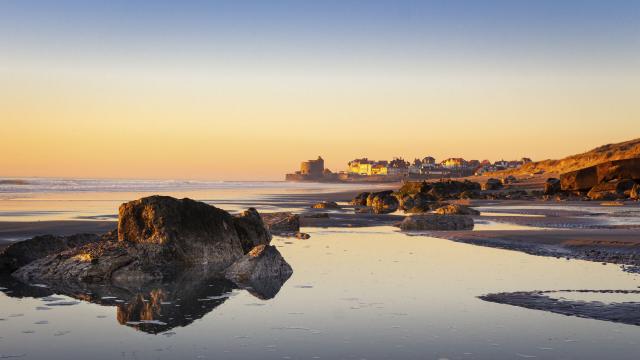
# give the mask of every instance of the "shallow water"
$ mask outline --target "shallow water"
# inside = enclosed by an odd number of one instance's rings
[[[120,324],[129,317],[118,316],[116,298],[105,297],[100,305],[83,301],[70,305],[75,299],[64,296],[41,299],[0,294],[0,355],[22,355],[28,359],[113,358],[134,359],[245,359],[250,358],[273,359],[477,359],[557,358],[568,359],[635,359],[640,345],[640,327],[561,315],[482,301],[477,296],[489,293],[534,290],[587,289],[635,289],[640,285],[639,276],[620,271],[617,266],[532,256],[516,252],[475,246],[422,236],[407,236],[390,227],[359,229],[302,229],[313,236],[308,240],[276,238],[274,242],[294,269],[294,274],[271,300],[261,300],[245,290],[215,288],[196,295],[214,298],[207,302],[188,298],[193,292],[182,291],[160,308],[174,311],[161,314],[164,325],[154,323],[157,312],[145,312],[147,333],[136,322]],[[159,334],[150,333],[154,326],[164,326]],[[53,302],[68,303],[64,306],[47,306]],[[192,304],[185,310],[175,310],[180,305]]]
[[[309,207],[308,200],[298,199],[296,195],[353,191],[364,188],[376,188],[384,185],[376,184],[291,183],[282,181],[260,182],[184,181],[61,179],[25,179],[28,185],[0,185],[0,221],[86,220],[117,220],[117,209],[121,203],[152,195],[166,195],[180,198],[187,197],[212,204],[228,211],[240,211],[252,206],[262,211],[286,211],[301,207]]]

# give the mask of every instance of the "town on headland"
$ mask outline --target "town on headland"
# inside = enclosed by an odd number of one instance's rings
[[[405,160],[401,157],[394,157],[392,161],[384,160],[371,160],[367,158],[354,159],[347,164],[347,169],[339,172],[334,172],[325,167],[323,158],[319,156],[314,160],[303,161],[300,166],[300,170],[286,175],[286,181],[340,182],[395,182],[403,180],[417,180],[438,179],[473,176],[478,176],[487,173],[510,169],[517,169],[524,165],[533,162],[530,158],[524,157],[519,160],[506,161],[502,160],[491,162],[487,160],[466,160],[462,158],[448,158],[438,162],[433,156],[427,156],[421,159],[417,158],[410,162]]]

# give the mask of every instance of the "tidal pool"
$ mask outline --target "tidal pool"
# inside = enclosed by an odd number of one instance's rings
[[[294,269],[293,275],[272,298],[213,280],[193,279],[193,283],[169,284],[163,288],[103,291],[99,289],[72,297],[58,294],[38,285],[20,288],[4,285],[0,297],[0,357],[14,356],[29,359],[364,359],[512,359],[525,358],[556,359],[635,359],[640,345],[640,327],[605,321],[574,317],[484,301],[477,296],[491,293],[538,290],[594,289],[635,290],[640,284],[638,275],[622,272],[618,266],[581,261],[539,257],[516,252],[464,244],[423,236],[406,236],[390,226],[352,229],[302,229],[313,236],[307,240],[275,238],[274,243]]]

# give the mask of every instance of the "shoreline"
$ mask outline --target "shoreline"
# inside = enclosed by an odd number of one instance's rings
[[[523,252],[533,255],[570,258],[635,266],[640,266],[640,203],[631,203],[612,209],[597,202],[569,201],[562,202],[535,200],[467,200],[456,201],[481,210],[481,216],[474,216],[477,225],[507,224],[528,228],[516,230],[488,229],[484,230],[405,233],[409,236],[427,236],[476,245]],[[374,186],[360,188],[324,193],[282,194],[269,195],[246,204],[246,207],[267,207],[262,212],[290,211],[300,215],[301,228],[338,228],[384,226],[391,226],[401,221],[407,215],[400,213],[383,214],[356,214],[352,206],[343,206],[340,210],[312,209],[311,204],[323,201],[348,202],[361,191],[395,189],[399,184],[378,184]],[[0,249],[13,242],[44,234],[69,235],[80,233],[104,233],[117,228],[117,220],[92,219],[80,220],[20,221],[0,221]],[[621,214],[628,217],[619,223],[615,222]],[[224,209],[224,204],[214,205]],[[633,219],[628,225],[624,220]]]

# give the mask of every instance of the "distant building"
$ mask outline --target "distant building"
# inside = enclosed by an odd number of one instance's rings
[[[300,168],[300,174],[304,175],[311,178],[321,178],[325,169],[324,166],[324,160],[319,155],[316,160],[310,160],[302,162]]]
[[[467,167],[467,161],[462,158],[449,158],[442,161],[441,164],[443,167],[451,169],[454,168],[460,168]]]

